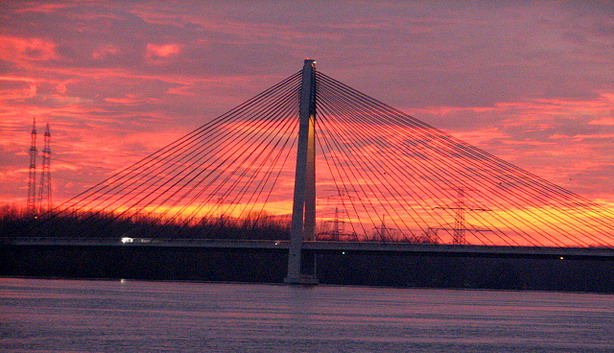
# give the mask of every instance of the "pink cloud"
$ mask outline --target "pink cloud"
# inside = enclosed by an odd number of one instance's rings
[[[589,124],[592,125],[599,125],[610,126],[614,126],[614,117],[601,117],[603,118],[598,118],[590,121]]]
[[[35,97],[37,94],[37,86],[35,82],[28,80],[17,80],[5,79],[0,76],[0,83],[2,83],[2,88],[0,88],[0,100],[21,100]]]
[[[78,4],[60,3],[42,3],[38,4],[34,2],[35,3],[29,3],[25,5],[30,7],[27,7],[22,8],[15,11],[15,12],[20,13],[26,13],[28,12],[49,14],[59,10],[61,10],[76,6]]]
[[[92,58],[97,59],[102,59],[111,56],[117,55],[120,51],[120,50],[116,45],[110,44],[104,44],[99,46],[96,49],[92,54]]]
[[[171,44],[159,45],[148,43],[146,48],[146,52],[145,57],[150,63],[161,63],[177,55],[181,52],[181,46],[178,44]]]
[[[56,88],[56,91],[61,94],[65,94],[67,91],[67,89],[66,84],[62,83],[58,83],[55,88]]]
[[[40,38],[22,38],[16,37],[0,36],[0,59],[13,62],[30,61],[46,61],[59,58],[56,52],[56,45],[54,42]]]

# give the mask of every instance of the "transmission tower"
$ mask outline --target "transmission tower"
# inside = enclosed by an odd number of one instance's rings
[[[335,207],[335,210],[333,224],[332,236],[333,240],[337,241],[339,240],[340,230],[340,225],[339,212],[338,207]]]
[[[344,231],[343,225],[347,222],[340,219],[340,214],[341,212],[338,207],[335,207],[335,210],[333,214],[333,220],[324,221],[326,224],[331,225],[330,229],[325,229],[324,231],[317,234],[317,240],[326,240],[337,241],[341,240],[341,236],[348,236],[348,235],[352,238],[353,234],[346,234]]]
[[[50,210],[52,207],[51,173],[50,168],[51,152],[50,145],[50,141],[51,137],[49,123],[47,123],[46,128],[44,135],[44,147],[42,153],[42,164],[41,177],[39,186],[38,201],[38,208],[39,212]]]
[[[385,243],[385,242],[393,239],[391,232],[397,229],[386,226],[385,221],[385,215],[383,215],[382,220],[380,227],[374,227],[374,233],[373,235],[375,240],[379,239],[381,242]]]
[[[36,120],[34,117],[33,124],[31,134],[31,143],[29,151],[30,160],[29,171],[28,184],[27,209],[28,214],[36,214],[36,168],[37,150],[36,143],[37,137],[36,124]]]
[[[443,209],[454,210],[455,213],[454,218],[454,224],[453,228],[439,227],[430,227],[428,231],[447,230],[453,230],[453,244],[466,244],[465,231],[484,232],[491,231],[487,229],[467,228],[465,211],[490,211],[490,209],[476,208],[469,207],[465,203],[465,191],[470,190],[470,189],[459,187],[452,189],[458,191],[458,198],[456,203],[450,206],[439,206],[434,209]]]
[[[357,240],[357,235],[355,232],[349,233],[345,233],[344,224],[349,223],[341,219],[341,215],[347,215],[347,211],[345,209],[345,200],[349,200],[355,198],[349,195],[350,191],[345,188],[339,188],[335,187],[326,190],[329,191],[333,191],[335,194],[325,197],[327,203],[327,207],[330,206],[330,202],[335,203],[335,208],[334,212],[328,212],[327,214],[333,214],[333,220],[328,220],[324,222],[332,227],[326,227],[323,232],[318,233],[316,238],[317,240],[328,239],[335,241],[340,241],[342,236],[353,240]],[[337,206],[341,202],[341,209]]]

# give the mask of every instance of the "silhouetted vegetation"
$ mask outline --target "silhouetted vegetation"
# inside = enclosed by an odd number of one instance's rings
[[[290,229],[290,216],[270,216],[263,213],[253,214],[241,219],[223,216],[195,221],[187,221],[180,219],[167,220],[137,215],[120,215],[111,213],[72,211],[66,210],[58,212],[53,211],[35,215],[14,207],[0,207],[0,237],[7,238],[24,237],[102,239],[120,239],[126,237],[146,241],[158,239],[240,239],[263,240],[280,240],[289,239]],[[367,235],[349,234],[334,234],[324,229],[315,236],[320,241],[410,242],[415,243],[437,243],[436,239],[429,237],[418,237],[414,236],[410,239],[391,232],[381,234],[376,232]]]
[[[243,239],[266,240],[289,239],[289,223],[287,219],[262,215],[251,215],[243,219],[238,219],[227,217],[219,217],[207,220],[203,219],[197,222],[188,222],[178,219],[170,221],[140,216],[131,216],[106,213],[84,212],[49,212],[39,215],[33,215],[21,210],[11,207],[2,207],[0,211],[0,237],[53,237],[57,238],[118,239],[126,237],[142,240],[167,239]]]

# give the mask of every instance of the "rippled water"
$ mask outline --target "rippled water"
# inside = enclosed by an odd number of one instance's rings
[[[194,352],[614,352],[614,295],[562,293],[371,288],[322,286],[309,288],[274,285],[125,281],[47,280],[0,278],[0,352],[162,352],[171,351]]]

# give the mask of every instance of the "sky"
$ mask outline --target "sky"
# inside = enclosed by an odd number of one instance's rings
[[[0,204],[24,206],[27,194],[30,134],[33,119],[37,120],[40,151],[44,124],[51,124],[53,203],[67,199],[108,176],[111,172],[135,161],[223,113],[302,68],[304,58],[316,58],[318,70],[361,91],[559,185],[594,200],[614,204],[614,9],[614,1],[412,1],[211,2],[127,1],[4,1],[0,1]]]

